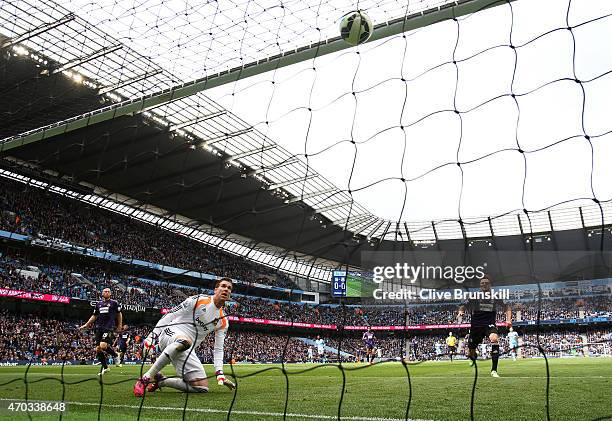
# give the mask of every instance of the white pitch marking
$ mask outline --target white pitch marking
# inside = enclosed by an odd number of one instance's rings
[[[363,416],[342,416],[342,419],[358,421],[405,421],[404,418],[363,417]],[[337,416],[310,414],[287,413],[286,417],[297,418],[317,419],[328,420],[336,420]],[[246,411],[238,410],[234,410],[231,414],[266,416],[283,417],[284,413],[274,412]],[[185,411],[207,413],[227,413],[227,410],[208,408],[187,408]],[[147,406],[142,406],[143,409],[157,410],[162,411],[183,411],[184,407],[169,407]],[[113,404],[102,404],[103,407],[138,409],[139,405]],[[100,403],[69,401],[64,402],[69,405],[86,406],[93,406],[98,407]],[[434,420],[416,419],[408,419],[408,421],[432,421]],[[13,401],[17,399],[0,398],[0,401]]]

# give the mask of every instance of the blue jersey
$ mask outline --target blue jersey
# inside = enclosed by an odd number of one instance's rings
[[[102,300],[98,302],[94,308],[93,314],[97,316],[96,318],[95,325],[96,329],[111,331],[115,329],[116,325],[116,318],[117,314],[121,312],[121,305],[115,300],[110,299],[108,300]]]
[[[514,331],[508,333],[508,340],[510,345],[513,346],[518,346],[518,333]]]

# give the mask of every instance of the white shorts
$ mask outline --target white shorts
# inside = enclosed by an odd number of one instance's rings
[[[206,379],[206,374],[202,364],[196,352],[196,348],[192,345],[190,348],[180,353],[171,360],[177,376],[187,381],[202,379]],[[159,344],[160,352],[163,353],[163,351],[166,347],[175,342],[176,338],[181,336],[189,338],[189,336],[175,327],[163,329],[159,336]]]

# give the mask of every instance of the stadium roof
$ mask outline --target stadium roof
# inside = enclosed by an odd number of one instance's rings
[[[253,3],[254,10],[246,12],[247,3],[232,2],[177,9],[165,3],[152,7],[149,2],[138,7],[154,10],[150,13],[129,3],[114,4],[71,1],[59,5],[47,0],[34,6],[23,0],[1,7],[2,45],[11,53],[2,57],[4,69],[3,94],[16,99],[5,111],[9,116],[2,129],[4,156],[12,157],[11,166],[26,164],[53,171],[78,183],[84,183],[190,219],[286,249],[343,262],[370,239],[423,241],[519,234],[522,225],[535,232],[600,225],[611,217],[609,202],[529,214],[511,213],[491,218],[470,218],[417,222],[382,219],[355,201],[351,193],[329,181],[304,160],[202,92],[41,141],[6,151],[7,142],[17,143],[28,136],[44,133],[68,119],[85,118],[89,121],[124,104],[137,104],[152,95],[181,85],[186,82],[229,69],[333,37],[337,19],[351,4],[320,3],[331,10],[314,10],[316,3],[290,2],[281,7]],[[450,2],[410,2],[416,8],[407,10],[397,2],[359,3],[378,22],[385,22]],[[192,21],[197,18],[198,22],[212,22],[208,33]],[[174,33],[168,29],[184,21]],[[242,27],[238,21],[243,17],[248,24]]]

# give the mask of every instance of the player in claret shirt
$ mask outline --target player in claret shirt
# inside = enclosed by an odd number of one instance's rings
[[[498,308],[505,308],[507,325],[511,327],[512,317],[512,313],[510,305],[505,305],[502,300],[490,298],[491,299],[472,299],[460,307],[457,321],[461,324],[465,311],[466,306],[471,312],[471,324],[469,333],[468,352],[468,358],[474,363],[476,359],[476,350],[479,344],[481,344],[485,336],[488,336],[491,344],[491,356],[492,362],[491,377],[499,377],[497,370],[499,355],[499,340],[498,331],[496,325],[496,312]],[[480,282],[480,288],[482,292],[491,292],[491,280],[487,277],[483,277]]]
[[[96,303],[93,314],[90,318],[84,325],[80,326],[80,329],[88,329],[95,324],[94,332],[95,338],[94,340],[96,355],[102,366],[100,373],[97,375],[103,375],[108,369],[108,363],[106,354],[111,355],[116,360],[117,354],[112,347],[114,332],[120,330],[123,322],[121,310],[121,305],[115,300],[111,299],[111,292],[109,288],[105,288],[102,292],[102,300]]]
[[[122,367],[125,358],[125,354],[127,351],[130,341],[130,334],[128,331],[128,326],[124,324],[120,333],[119,331],[115,344],[119,351],[119,359],[115,363],[118,367]]]
[[[151,367],[134,386],[134,395],[141,398],[146,391],[151,392],[166,386],[186,392],[208,392],[208,380],[202,364],[196,352],[197,349],[208,334],[214,332],[215,339],[213,352],[214,364],[218,384],[234,389],[235,385],[225,377],[223,372],[224,342],[230,322],[224,313],[225,302],[229,300],[233,286],[232,279],[224,278],[216,282],[213,296],[201,295],[191,296],[170,311],[160,319],[153,331],[145,340],[144,348],[154,348],[159,350],[158,358]],[[174,365],[177,377],[166,377],[161,374],[161,370],[170,363]]]
[[[368,325],[367,331],[363,333],[362,339],[364,343],[367,362],[371,364],[374,362],[374,350],[375,346],[376,338],[370,327]]]

